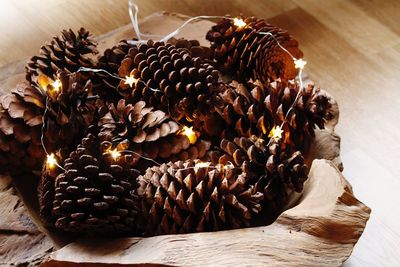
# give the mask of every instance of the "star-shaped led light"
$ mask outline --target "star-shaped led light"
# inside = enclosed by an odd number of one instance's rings
[[[303,69],[304,67],[307,63],[307,62],[300,58],[301,59],[294,59],[295,68],[298,69]]]
[[[54,154],[53,153],[49,155],[47,155],[46,164],[49,169],[53,169],[56,165],[57,167],[57,161]]]
[[[238,28],[242,28],[246,26],[247,24],[242,20],[244,19],[238,18],[234,18],[233,21],[234,21],[234,25],[238,27]]]
[[[186,136],[189,140],[190,144],[192,144],[196,143],[197,139],[197,137],[196,133],[193,129],[193,127],[191,127],[183,126],[183,128],[178,132],[182,135]]]
[[[136,84],[138,80],[139,79],[134,78],[132,74],[129,76],[125,76],[124,83],[124,84],[128,84],[131,87],[133,87],[133,84]]]
[[[272,128],[268,136],[268,137],[273,139],[275,141],[279,141],[282,137],[282,133],[284,132],[280,126],[279,125],[277,126]]]
[[[61,88],[62,88],[62,84],[60,80],[58,79],[56,80],[52,83],[51,84],[53,88],[53,89],[56,93],[60,92]]]
[[[115,149],[111,150],[108,152],[111,156],[113,159],[113,160],[117,160],[121,155],[121,152],[118,151],[116,147]]]

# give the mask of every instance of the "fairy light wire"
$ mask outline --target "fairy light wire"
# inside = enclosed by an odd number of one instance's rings
[[[127,78],[124,78],[111,73],[104,69],[95,68],[81,67],[75,72],[93,72],[97,73],[101,72],[105,73],[111,77],[123,81],[127,81]],[[154,92],[162,92],[161,90],[150,87],[142,80],[138,78],[134,78],[136,82],[137,83],[141,83],[147,88]],[[128,77],[132,77],[132,78],[134,77],[130,76]]]
[[[54,160],[54,154],[49,154],[46,147],[44,137],[45,139],[45,130],[47,123],[47,117],[49,100],[49,96],[47,94],[46,96],[45,105],[45,109],[42,118],[42,122],[41,135],[40,139],[42,147],[46,155],[48,162],[49,157],[51,157],[52,156]],[[51,163],[55,165],[64,171],[66,170],[55,160],[56,161]]]
[[[209,165],[205,166],[204,167],[202,163],[204,163],[208,164],[208,162],[200,162],[195,163],[195,166],[188,167],[176,169],[174,168],[170,169],[176,172],[180,171],[198,168],[222,169],[226,170],[227,169],[242,169],[239,167],[235,167],[233,163],[229,160],[227,165],[221,164],[219,164],[223,166],[215,166]],[[158,162],[153,159],[144,156],[134,151],[130,150],[118,150],[116,151],[122,155],[124,153],[132,154],[138,156],[138,157],[151,162],[159,166],[163,165],[164,164]],[[112,155],[113,151],[114,150],[108,150],[103,153],[104,154],[108,154]],[[115,157],[114,160],[118,160]]]
[[[222,18],[229,19],[234,19],[226,16],[213,16],[201,15],[199,16],[192,17],[187,20],[180,26],[176,29],[162,38],[162,39],[159,40],[162,42],[164,42],[168,40],[176,35],[185,27],[190,23],[197,20],[210,19],[224,19]]]

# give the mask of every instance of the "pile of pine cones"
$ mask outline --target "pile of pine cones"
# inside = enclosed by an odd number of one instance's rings
[[[195,41],[173,39],[166,43],[153,41],[141,44],[133,44],[125,40],[108,49],[95,60],[96,44],[89,32],[82,28],[78,32],[66,31],[41,48],[39,55],[31,58],[26,66],[26,82],[17,86],[10,94],[0,96],[0,171],[14,175],[31,174],[32,179],[39,179],[38,198],[42,218],[47,226],[73,232],[136,235],[150,235],[212,231],[252,226],[269,221],[281,212],[292,192],[301,192],[308,173],[302,154],[316,127],[323,128],[325,120],[329,119],[330,99],[313,84],[301,89],[294,79],[297,74],[292,58],[277,45],[276,39],[296,58],[303,57],[298,44],[287,32],[257,18],[243,18],[249,27],[240,28],[234,25],[232,20],[224,19],[211,28],[206,37],[212,44],[205,48]],[[104,72],[78,72],[80,67],[102,69],[122,79],[117,79]],[[282,138],[271,138],[270,131],[283,123]],[[232,76],[231,83],[221,83],[220,74]],[[45,161],[49,154],[59,163]],[[258,33],[271,32],[276,38]],[[292,106],[298,94],[297,103]]]

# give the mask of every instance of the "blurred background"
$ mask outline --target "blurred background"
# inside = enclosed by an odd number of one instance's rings
[[[328,0],[324,1],[312,0],[284,0],[254,1],[227,0],[213,1],[167,0],[163,1],[143,0],[139,2],[140,11],[139,17],[142,18],[152,13],[163,10],[191,15],[208,15],[243,14],[261,17],[287,30],[298,40],[308,62],[305,71],[310,78],[333,95],[339,103],[341,115],[337,131],[342,138],[342,159],[345,167],[344,174],[351,183],[358,198],[372,208],[372,215],[365,231],[352,256],[345,265],[350,266],[400,266],[400,240],[399,213],[400,199],[396,196],[400,190],[400,144],[400,0]],[[18,60],[24,60],[37,53],[41,45],[65,28],[78,29],[83,26],[98,36],[130,22],[128,11],[128,0],[0,0],[0,72]]]

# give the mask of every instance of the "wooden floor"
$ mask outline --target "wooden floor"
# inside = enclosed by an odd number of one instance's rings
[[[166,1],[142,0],[139,4],[141,17],[160,10],[174,11],[190,15],[237,14],[241,13],[267,18],[272,22],[288,30],[299,40],[307,62],[306,71],[308,75],[337,99],[340,105],[341,117],[337,131],[342,137],[342,157],[345,168],[344,174],[351,183],[357,197],[372,208],[371,218],[363,235],[345,266],[400,266],[400,199],[397,195],[400,189],[400,1],[394,0],[329,0],[243,1],[237,0],[205,1],[173,0]],[[38,0],[22,1],[0,0],[0,67],[19,59],[23,59],[37,52],[43,42],[59,32],[63,28],[76,29],[83,25],[97,35],[129,23],[127,0],[84,0]]]

